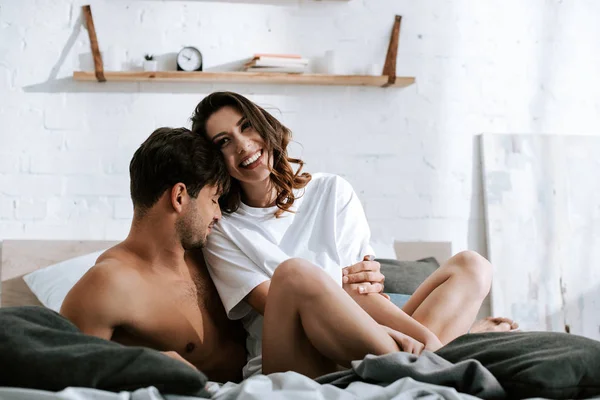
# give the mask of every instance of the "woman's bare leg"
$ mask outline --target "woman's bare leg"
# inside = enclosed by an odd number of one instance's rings
[[[495,332],[504,332],[514,330],[518,330],[519,324],[511,319],[503,317],[487,317],[483,319],[475,322],[470,329],[470,333]]]
[[[313,378],[336,370],[336,365],[349,365],[350,361],[364,358],[366,354],[384,354],[400,350],[398,346],[385,330],[372,318],[340,287],[321,269],[304,260],[298,259],[290,259],[278,266],[272,278],[266,304],[263,326],[263,373],[267,374],[277,372],[292,370]]]
[[[475,319],[483,301],[490,290],[492,275],[492,266],[487,260],[475,252],[466,251],[457,254],[445,263],[423,282],[400,311],[381,295],[355,295],[351,296],[377,321],[389,327],[414,337],[411,331],[417,329],[414,323],[405,317],[409,316],[435,334],[440,341],[444,345],[461,335],[468,332]]]
[[[403,308],[406,313],[427,327],[436,334],[442,343],[446,344],[459,336],[468,332],[475,319],[483,301],[490,291],[493,272],[492,266],[487,259],[475,252],[469,251],[463,251],[452,257],[421,284]]]

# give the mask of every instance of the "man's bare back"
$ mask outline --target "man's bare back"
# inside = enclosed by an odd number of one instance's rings
[[[95,266],[70,290],[60,312],[77,325],[84,333],[105,338],[126,345],[149,347],[176,358],[180,356],[207,375],[211,380],[223,382],[241,380],[241,371],[246,361],[245,334],[241,325],[228,319],[220,299],[207,271],[201,251],[194,255],[187,251],[180,265],[153,265],[128,248],[124,242],[101,254]]]

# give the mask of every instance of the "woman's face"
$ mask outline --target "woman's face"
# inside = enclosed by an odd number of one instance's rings
[[[222,152],[229,174],[234,178],[244,183],[262,182],[270,177],[270,168],[273,162],[267,153],[267,149],[263,139],[245,117],[232,107],[226,106],[211,115],[207,121],[206,128],[208,137]]]

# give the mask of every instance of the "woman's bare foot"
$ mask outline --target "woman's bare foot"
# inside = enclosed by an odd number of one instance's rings
[[[517,330],[519,326],[516,322],[512,320],[507,318],[497,317],[488,317],[486,318],[475,322],[471,328],[470,333],[498,332],[506,332],[510,331]]]

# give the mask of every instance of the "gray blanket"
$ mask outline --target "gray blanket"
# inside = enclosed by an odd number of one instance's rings
[[[402,393],[404,398],[420,398],[423,392],[434,393],[444,399],[466,398],[471,395],[486,399],[507,398],[546,397],[555,399],[592,397],[600,394],[600,342],[572,335],[549,333],[488,333],[462,336],[435,353],[426,352],[419,357],[404,353],[396,353],[383,356],[367,356],[364,360],[354,362],[351,370],[326,375],[314,381],[293,372],[252,377],[240,385],[227,384],[216,393],[216,398],[254,398],[254,394],[287,393],[303,391],[341,398],[350,397],[387,399]],[[93,388],[116,392],[154,386],[162,393],[207,396],[205,375],[156,351],[140,347],[129,347],[83,334],[70,322],[55,312],[41,307],[0,308],[0,385],[56,391],[73,386]]]
[[[256,375],[239,384],[227,383],[212,397],[216,400],[254,400],[258,398],[265,400],[286,398],[305,399],[350,399],[405,400],[428,399],[460,400],[480,398],[489,399],[497,399],[506,398],[506,394],[496,379],[478,361],[467,361],[453,364],[430,352],[425,352],[419,357],[405,353],[398,353],[381,356],[368,356],[361,361],[353,362],[352,369],[323,376],[315,381],[294,372],[277,373],[268,375]]]
[[[399,352],[381,356],[375,356],[369,355],[362,360],[353,362],[352,369],[323,376],[316,381],[323,384],[328,383],[344,388],[353,382],[359,381],[373,383],[382,386],[386,386],[402,378],[409,377],[421,382],[451,387],[461,392],[486,399],[501,399],[506,397],[503,388],[493,375],[476,360],[468,360],[454,364],[433,353],[426,351],[418,357],[412,354]]]
[[[555,399],[587,398],[600,395],[600,342],[587,338],[571,334],[548,332],[493,332],[489,333],[463,335],[436,352],[436,354],[451,362],[456,363],[469,359],[477,360],[497,378],[511,400],[533,397],[540,397]]]
[[[164,393],[195,395],[203,395],[207,379],[202,373],[187,366],[156,351],[147,348],[123,346],[116,343],[83,334],[69,321],[55,312],[45,308],[28,306],[0,309],[0,386],[7,386],[57,391],[73,386],[93,388],[116,392],[154,386]]]

